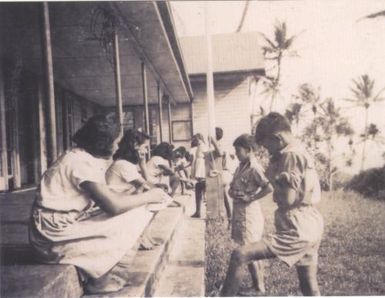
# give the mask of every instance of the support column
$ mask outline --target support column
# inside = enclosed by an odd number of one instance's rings
[[[207,60],[206,85],[207,89],[208,117],[208,135],[213,138],[215,138],[215,108],[214,85],[213,73],[212,52],[210,25],[210,11],[209,2],[206,2],[205,20],[206,32]],[[207,206],[206,213],[207,218],[214,218],[223,217],[225,213],[224,210],[224,193],[223,184],[221,176],[221,173],[214,175],[208,175],[206,178],[206,204]],[[214,160],[213,154],[210,156],[206,156],[206,167],[209,167],[209,171],[220,169],[216,164],[220,159]],[[210,150],[213,149],[209,141]]]
[[[158,81],[157,84],[158,103],[159,117],[159,124],[160,138],[160,142],[163,142],[163,104],[162,100],[163,100],[162,96],[163,96],[161,87]]]
[[[5,101],[4,86],[3,75],[2,62],[0,59],[0,132],[1,142],[0,146],[1,154],[0,156],[1,160],[1,165],[0,186],[0,190],[8,190],[8,170],[7,149],[6,128],[6,124]]]
[[[169,141],[171,145],[172,141],[172,115],[170,99],[168,99],[168,105],[167,103],[168,111],[168,119],[169,135]]]
[[[47,169],[48,163],[47,145],[46,140],[47,142],[47,131],[46,133],[47,122],[45,117],[44,104],[44,89],[42,80],[39,80],[38,85],[38,111],[39,127],[40,149],[39,153],[40,155],[40,174],[42,175],[45,171]]]
[[[116,28],[114,31],[114,51],[115,75],[116,97],[116,110],[119,126],[119,133],[121,137],[123,134],[123,114],[122,93],[121,81],[120,60],[119,40],[119,36]]]
[[[212,50],[211,33],[209,21],[210,17],[209,4],[210,3],[206,2],[205,22],[206,30],[206,36],[207,56],[207,60],[206,83],[207,94],[208,112],[208,135],[215,138],[215,105],[214,90],[213,73]]]
[[[147,79],[146,66],[144,62],[143,63],[142,61],[141,66],[143,93],[144,113],[145,118],[144,120],[145,128],[145,132],[148,134],[150,134],[150,128],[149,113],[148,98]]]
[[[48,2],[42,2],[42,39],[43,59],[45,75],[46,85],[47,114],[47,118],[48,122],[47,128],[48,132],[47,137],[48,165],[52,164],[56,160],[57,156],[56,122],[55,98],[54,87],[53,62],[50,25],[49,6]]]

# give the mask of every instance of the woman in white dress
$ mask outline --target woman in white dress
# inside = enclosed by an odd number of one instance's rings
[[[85,292],[90,293],[104,293],[116,291],[124,287],[128,281],[120,265],[126,254],[132,247],[142,232],[142,227],[132,224],[130,210],[151,203],[163,203],[165,192],[157,188],[141,194],[132,194],[130,190],[121,192],[115,191],[108,187],[105,182],[105,172],[114,149],[114,142],[118,135],[117,125],[114,118],[110,115],[99,115],[91,118],[85,124],[74,136],[73,140],[78,146],[60,156],[43,175],[32,212],[30,228],[30,242],[45,263],[62,264],[71,264],[76,266],[85,285]]]

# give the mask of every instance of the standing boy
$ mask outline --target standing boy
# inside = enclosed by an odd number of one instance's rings
[[[271,158],[266,174],[274,189],[273,198],[278,207],[275,213],[275,225],[276,231],[269,240],[257,242],[239,247],[233,251],[225,281],[220,296],[233,296],[237,294],[242,275],[242,266],[256,260],[278,257],[289,266],[296,265],[301,290],[304,295],[320,295],[317,279],[317,265],[318,251],[323,231],[323,218],[314,205],[320,198],[319,180],[315,171],[313,160],[292,135],[290,125],[286,118],[278,113],[272,112],[261,119],[256,129],[255,138],[256,142],[264,147],[269,151]]]

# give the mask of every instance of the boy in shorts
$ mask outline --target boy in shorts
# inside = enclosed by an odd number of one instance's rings
[[[320,295],[317,279],[318,250],[323,232],[323,218],[314,206],[320,199],[320,189],[318,177],[316,173],[313,160],[291,133],[291,128],[287,119],[279,113],[272,112],[261,119],[256,129],[255,136],[256,142],[266,148],[271,155],[270,162],[266,175],[274,188],[273,199],[278,207],[275,213],[275,224],[276,232],[272,234],[271,238],[236,248],[232,253],[226,278],[220,296],[235,296],[238,291],[242,276],[242,266],[257,260],[272,258],[278,258],[289,266],[296,265],[301,292],[307,296],[312,295],[316,296]]]

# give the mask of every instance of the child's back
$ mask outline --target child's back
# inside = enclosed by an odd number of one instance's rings
[[[113,162],[106,172],[106,180],[107,184],[114,188],[114,190],[121,191],[126,191],[131,190],[129,191],[135,192],[136,188],[133,181],[143,179],[138,171],[138,166],[126,160],[122,159],[118,159]]]

